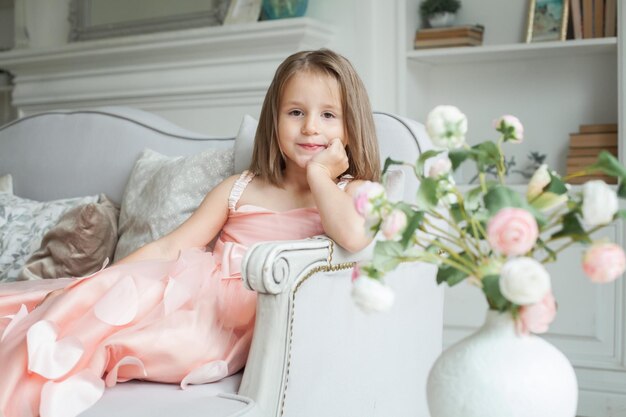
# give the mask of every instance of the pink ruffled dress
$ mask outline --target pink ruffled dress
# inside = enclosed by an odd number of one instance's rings
[[[229,215],[212,253],[197,249],[185,250],[176,261],[145,261],[112,266],[88,277],[9,283],[0,286],[0,415],[7,417],[73,417],[97,402],[105,388],[127,380],[138,379],[187,385],[214,382],[239,371],[245,364],[253,332],[257,294],[243,287],[240,270],[242,258],[248,246],[259,241],[299,239],[323,234],[319,213],[313,207],[277,212],[250,205],[236,206],[239,197],[254,175],[245,171],[234,184],[229,200]],[[35,308],[47,293],[58,288],[67,288],[65,292]]]

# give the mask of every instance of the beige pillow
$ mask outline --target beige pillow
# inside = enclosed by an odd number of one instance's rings
[[[41,247],[27,260],[18,280],[30,280],[46,278],[77,277],[88,275],[99,270],[102,266],[106,258],[112,259],[117,239],[117,225],[119,209],[102,194],[98,202],[81,205],[70,210],[63,215],[57,224],[44,235]]]
[[[145,150],[135,164],[122,198],[119,226],[119,238],[115,254],[115,261],[120,260],[142,246],[170,232],[186,220],[200,204],[207,193],[224,179],[233,174],[233,148],[226,149],[209,149],[198,154],[186,157],[168,157],[149,149]]]

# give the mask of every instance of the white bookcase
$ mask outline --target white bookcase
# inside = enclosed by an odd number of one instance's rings
[[[528,1],[464,0],[457,20],[459,24],[481,24],[485,26],[484,46],[472,47],[413,50],[415,31],[420,25],[418,0],[402,0],[397,11],[398,31],[398,111],[424,121],[429,110],[439,104],[451,104],[460,108],[469,118],[469,143],[496,138],[491,122],[503,114],[513,114],[520,118],[525,127],[525,141],[519,145],[511,145],[506,149],[507,155],[514,155],[518,168],[524,168],[529,151],[545,152],[549,165],[561,172],[565,170],[569,133],[578,131],[579,124],[618,123],[620,127],[620,158],[624,162],[624,127],[626,123],[624,112],[624,40],[626,16],[622,2],[618,2],[618,37],[524,44]],[[623,279],[609,285],[592,285],[584,276],[579,265],[583,247],[573,247],[549,267],[559,308],[557,319],[545,337],[565,353],[576,368],[580,390],[578,415],[588,417],[626,416],[626,283]],[[444,344],[449,345],[468,334],[483,321],[486,304],[478,289],[462,285],[446,290]],[[601,232],[610,239],[624,245],[624,225],[617,225]],[[457,180],[467,183],[472,172],[462,170]],[[508,179],[512,183],[522,184],[527,180],[515,174]]]

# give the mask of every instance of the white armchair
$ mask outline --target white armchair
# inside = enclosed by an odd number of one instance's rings
[[[396,292],[396,302],[389,313],[368,315],[359,310],[350,300],[351,268],[354,261],[368,258],[372,247],[356,254],[349,254],[326,237],[305,240],[260,243],[251,248],[244,259],[243,272],[246,285],[259,293],[254,338],[245,370],[217,383],[190,387],[182,392],[178,386],[137,381],[122,383],[107,391],[102,399],[81,417],[110,416],[213,416],[418,416],[427,417],[425,386],[428,370],[441,350],[443,293],[435,284],[435,267],[419,263],[402,265],[385,279]],[[13,174],[16,194],[31,199],[46,200],[105,192],[114,200],[120,201],[124,186],[137,156],[146,147],[171,155],[189,155],[211,146],[222,147],[234,146],[234,138],[211,138],[185,131],[154,115],[126,107],[66,112],[50,112],[28,117],[0,128],[0,174]],[[382,156],[412,161],[430,147],[423,128],[417,122],[378,112],[375,117]],[[410,173],[405,184],[404,197],[414,196],[418,186]],[[244,163],[245,156],[236,155],[236,165]]]

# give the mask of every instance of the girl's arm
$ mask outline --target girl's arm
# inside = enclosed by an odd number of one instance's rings
[[[354,181],[349,184],[344,191],[339,188],[334,180],[348,168],[347,156],[340,139],[333,139],[327,149],[317,155],[307,166],[307,180],[320,215],[325,233],[341,246],[351,252],[356,252],[364,248],[373,240],[366,234],[364,218],[356,212],[353,201],[353,196],[362,181]]]
[[[181,250],[194,247],[205,247],[218,234],[227,220],[228,212],[228,198],[232,187],[238,176],[234,175],[223,181],[207,194],[200,205],[189,218],[172,232],[144,246],[117,262],[116,265],[130,262],[153,259],[175,259]]]

